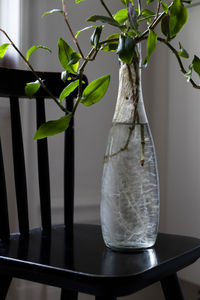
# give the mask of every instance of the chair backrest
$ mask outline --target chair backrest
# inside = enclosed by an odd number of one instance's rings
[[[10,115],[11,125],[12,147],[14,169],[15,187],[16,195],[19,231],[23,235],[28,235],[29,231],[29,220],[27,194],[27,183],[22,132],[21,119],[19,105],[19,98],[26,98],[25,91],[25,85],[26,83],[35,81],[34,75],[29,71],[15,70],[0,68],[0,97],[8,98],[10,102]],[[64,176],[64,222],[69,228],[73,226],[74,202],[74,137],[73,120],[65,133],[64,152],[64,164],[63,168]],[[37,140],[38,178],[39,180],[40,207],[41,211],[41,223],[43,230],[47,232],[51,230],[51,210],[50,187],[48,148],[47,139]],[[4,239],[8,238],[10,233],[9,224],[6,184],[1,143],[0,140],[0,238]],[[38,75],[44,80],[46,85],[57,98],[66,85],[61,79],[60,73],[38,72]],[[44,99],[48,97],[44,90],[40,89],[33,100],[36,106],[36,123],[38,128],[45,120],[45,110]],[[73,100],[75,92],[66,101],[67,110],[71,110],[73,106]]]

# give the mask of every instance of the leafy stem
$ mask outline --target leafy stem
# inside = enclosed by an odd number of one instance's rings
[[[70,33],[72,36],[73,40],[76,45],[79,52],[82,58],[85,60],[85,58],[80,46],[77,39],[74,34],[70,24],[69,23],[67,16],[66,5],[67,4],[63,1],[62,5],[63,5],[64,16],[64,20],[68,28]]]
[[[98,51],[97,49],[93,48],[92,48],[89,53],[87,57],[83,63],[79,70],[79,84],[77,100],[76,101],[72,111],[72,115],[73,117],[79,104],[81,100],[82,92],[82,83],[83,73],[85,68],[87,64],[91,59],[93,55],[95,55]]]
[[[46,92],[55,102],[60,108],[62,111],[66,112],[66,110],[65,108],[57,99],[51,92],[44,83],[40,77],[39,77],[34,69],[27,59],[25,57],[18,48],[9,36],[4,30],[0,28],[0,32],[2,32],[10,42],[13,47],[17,52],[30,69],[34,75],[37,80],[39,81],[40,85]]]
[[[167,13],[163,12],[160,15],[159,12],[160,8],[159,5],[158,5],[156,17],[144,32],[138,37],[135,38],[136,42],[139,42],[143,40],[149,32],[150,28],[152,30],[159,24],[162,19],[166,14]],[[169,9],[172,6],[173,2],[169,5]]]
[[[176,57],[180,67],[181,71],[184,75],[188,73],[187,72],[186,69],[185,69],[180,57],[177,50],[165,39],[158,37],[157,40],[165,44],[173,53]],[[196,84],[192,78],[188,78],[190,79],[188,80],[192,85],[194,88],[199,89],[200,89],[200,85]]]

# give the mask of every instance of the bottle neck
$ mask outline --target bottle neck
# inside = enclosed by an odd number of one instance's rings
[[[119,84],[117,100],[113,119],[113,123],[126,123],[131,124],[135,123],[144,124],[148,123],[143,100],[142,88],[141,79],[141,60],[140,49],[137,49],[137,56],[130,65],[125,64],[120,61],[119,78]]]

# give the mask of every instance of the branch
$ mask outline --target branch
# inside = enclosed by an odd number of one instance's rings
[[[183,65],[183,64],[179,55],[178,56],[178,51],[166,40],[162,38],[158,37],[157,40],[165,44],[173,53],[176,57],[178,61],[181,71],[184,75],[188,73],[187,72]],[[191,77],[189,80],[189,81],[192,85],[194,88],[199,89],[200,89],[200,85],[197,85]]]
[[[81,56],[85,61],[86,58],[84,56],[84,55],[81,49],[77,39],[76,38],[71,27],[67,18],[66,5],[63,1],[63,3],[64,19],[67,26],[71,35],[72,35],[73,40],[76,45]]]
[[[152,29],[153,30],[161,20],[166,14],[167,13],[163,12],[159,15],[159,10],[160,8],[158,4],[157,12],[158,16],[154,19],[147,29],[142,33],[142,35],[135,39],[137,43],[138,42],[139,42],[143,40],[149,32],[149,29]],[[169,5],[169,9],[173,3],[173,2]]]
[[[62,111],[66,112],[66,109],[62,105],[57,99],[46,86],[42,80],[37,74],[35,70],[34,70],[32,66],[22,53],[20,51],[8,35],[4,30],[0,28],[0,32],[2,32],[10,42],[11,44],[20,56],[24,61],[26,64],[30,69],[36,78],[39,82],[41,86],[46,92],[56,103],[60,108]]]
[[[113,19],[112,13],[110,11],[106,5],[103,0],[100,0],[101,3],[107,12],[109,16]]]

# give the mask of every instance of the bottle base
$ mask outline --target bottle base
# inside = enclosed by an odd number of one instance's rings
[[[150,243],[146,244],[136,245],[126,245],[128,246],[122,245],[115,245],[109,244],[105,242],[106,247],[116,252],[139,252],[147,250],[151,248],[155,245],[155,242]]]

